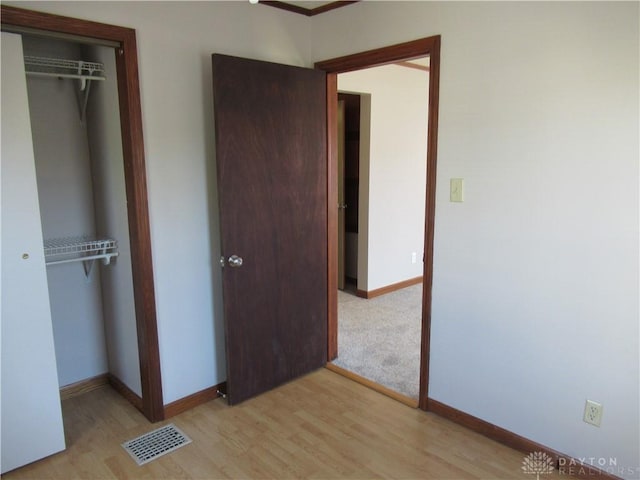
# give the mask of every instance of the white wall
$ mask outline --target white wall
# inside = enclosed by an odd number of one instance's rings
[[[638,139],[639,3],[600,2],[363,2],[313,18],[312,59],[316,61],[441,33],[442,49],[430,378],[430,397],[574,457],[617,457],[620,477],[639,478],[639,283],[638,250],[639,190]],[[587,397],[605,405],[600,429],[581,421]],[[448,203],[450,177],[465,178],[465,203]]]
[[[371,108],[369,142],[369,169],[368,176],[361,175],[360,185],[368,181],[368,203],[361,197],[360,202],[362,215],[368,215],[368,248],[362,248],[363,252],[367,252],[367,271],[358,272],[358,289],[373,290],[423,275],[423,267],[425,194],[426,190],[426,150],[428,107],[428,72],[396,65],[389,65],[337,75],[339,91],[370,94]],[[416,263],[412,263],[412,252],[416,253]],[[366,141],[367,135],[361,135],[361,141]],[[362,172],[366,171],[366,165],[362,165]],[[361,157],[360,162],[365,163],[366,159]]]
[[[87,107],[87,128],[93,176],[93,189],[95,205],[96,232],[99,237],[114,238],[118,243],[118,257],[113,258],[110,264],[99,268],[101,279],[104,326],[108,356],[109,373],[115,376],[137,394],[142,396],[131,261],[126,194],[120,123],[115,53],[113,48],[86,45],[83,49],[83,60],[103,63],[105,81],[93,82]]]
[[[218,52],[298,65],[441,33],[442,56],[430,394],[436,399],[573,456],[616,456],[620,466],[638,467],[638,199],[638,3],[408,2],[362,2],[311,19],[261,6],[212,2],[4,2],[22,7],[131,27],[137,31],[164,397],[165,404],[225,380],[218,251],[217,215],[209,200],[214,197],[210,53]],[[603,402],[605,411],[601,429],[581,422],[585,397]],[[463,177],[466,181],[466,203],[448,204],[448,178]]]
[[[211,54],[215,52],[296,65],[308,65],[310,56],[309,18],[246,2],[4,2],[20,7],[128,27],[136,29],[138,47],[145,146],[163,393],[166,404],[226,380],[221,284],[218,260],[220,254],[215,179],[211,71]]]
[[[27,76],[27,83],[43,234],[45,239],[95,234],[93,194],[86,127],[81,121],[76,96],[77,82],[49,77]],[[56,358],[60,387],[108,372],[107,355],[103,322],[100,278],[97,267],[87,278],[81,262],[47,266],[47,275],[56,351]],[[24,54],[57,58],[81,59],[79,47],[73,44],[23,36]]]

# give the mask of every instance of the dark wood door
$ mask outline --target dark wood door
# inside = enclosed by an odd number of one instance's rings
[[[235,404],[325,365],[327,346],[327,220],[326,85],[325,72],[215,54],[212,58],[216,156],[222,251],[226,264],[223,269],[223,289],[227,358],[227,391],[229,403]],[[242,266],[232,266],[228,260],[233,254],[242,259]]]

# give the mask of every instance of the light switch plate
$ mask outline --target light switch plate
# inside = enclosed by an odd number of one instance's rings
[[[464,196],[463,191],[464,183],[462,178],[450,178],[450,202],[464,202]]]

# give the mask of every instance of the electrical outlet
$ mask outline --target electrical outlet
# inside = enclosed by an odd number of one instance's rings
[[[602,415],[603,408],[601,404],[590,400],[586,400],[583,420],[587,423],[599,427],[601,423]]]
[[[416,264],[417,262],[417,252],[412,252],[411,257],[411,262],[412,264]]]

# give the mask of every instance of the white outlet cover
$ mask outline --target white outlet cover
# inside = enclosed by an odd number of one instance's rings
[[[598,427],[600,426],[602,418],[602,413],[603,409],[602,404],[591,400],[586,400],[583,419],[585,422]]]

